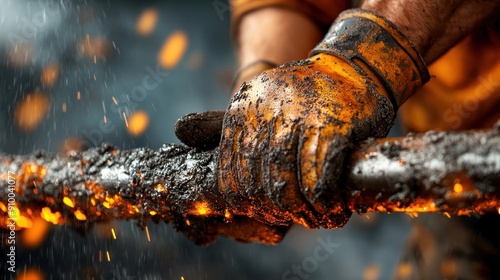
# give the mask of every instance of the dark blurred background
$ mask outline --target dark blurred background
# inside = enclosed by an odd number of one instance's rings
[[[229,87],[236,68],[229,32],[230,21],[228,1],[216,0],[169,1],[165,0],[122,1],[74,0],[0,0],[0,150],[5,153],[25,154],[41,149],[54,153],[77,148],[98,146],[104,141],[124,149],[139,147],[159,148],[163,143],[179,143],[172,132],[175,120],[186,113],[225,108],[228,101]],[[7,273],[5,261],[0,262],[0,275],[4,279],[67,279],[367,279],[390,279],[396,266],[404,240],[409,231],[409,218],[405,215],[370,215],[355,215],[344,229],[310,231],[297,227],[292,229],[282,243],[276,246],[245,244],[221,238],[209,247],[197,247],[167,224],[148,224],[148,234],[133,223],[120,221],[98,225],[85,235],[65,226],[51,226],[43,220],[35,222],[35,228],[19,233],[17,252],[17,276]],[[315,259],[314,250],[324,242],[336,243],[336,248],[323,260]],[[2,243],[2,260],[7,246]],[[299,266],[302,273],[292,272]]]

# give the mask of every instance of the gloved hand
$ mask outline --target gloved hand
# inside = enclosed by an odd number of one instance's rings
[[[429,74],[421,57],[402,33],[387,20],[368,11],[356,9],[343,12],[338,18],[323,41],[312,51],[309,59],[293,62],[264,72],[252,81],[243,84],[232,100],[224,117],[222,139],[220,143],[219,172],[219,185],[228,202],[242,214],[264,222],[281,225],[300,224],[310,228],[322,227],[336,228],[345,224],[351,214],[345,204],[346,196],[350,194],[342,188],[341,173],[345,158],[352,143],[371,136],[382,137],[386,136],[393,123],[398,107],[417,89],[429,79]]]

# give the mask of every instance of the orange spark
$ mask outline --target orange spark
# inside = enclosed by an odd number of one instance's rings
[[[146,225],[145,229],[147,237],[148,242],[152,241],[151,240],[148,228]]]
[[[399,266],[397,268],[397,274],[398,278],[403,279],[407,279],[410,275],[412,271],[412,266],[407,262],[406,262],[399,264]]]
[[[136,28],[138,33],[143,36],[146,36],[152,33],[157,23],[158,18],[158,14],[157,10],[150,8],[145,10],[144,10],[139,17],[137,23]]]
[[[116,240],[117,239],[116,234],[114,228],[111,228],[111,232],[114,240],[115,239]]]
[[[74,208],[74,204],[72,200],[70,199],[72,198],[66,197],[63,198],[63,203],[69,207]]]
[[[463,186],[458,182],[455,183],[453,188],[454,192],[459,193],[461,193],[463,190]]]
[[[224,215],[226,219],[230,219],[232,216],[231,212],[227,209],[225,209],[225,214]]]
[[[171,69],[177,66],[184,54],[187,48],[188,44],[188,37],[184,32],[180,31],[176,31],[167,38],[159,53],[159,57],[158,58],[160,66],[167,69]]]
[[[57,212],[52,213],[51,209],[48,207],[43,207],[41,212],[40,215],[43,219],[56,225],[59,224],[59,220],[62,218],[61,213],[56,211]]]
[[[50,224],[46,221],[39,217],[35,217],[32,222],[32,227],[26,229],[21,232],[20,238],[23,245],[29,248],[34,248],[39,247],[44,240],[50,228]]]
[[[193,213],[193,214],[198,215],[207,215],[211,213],[212,211],[209,207],[208,203],[204,202],[198,202],[194,204],[195,209]]]
[[[22,131],[26,132],[30,132],[36,128],[43,120],[46,116],[49,110],[50,102],[48,98],[44,94],[40,92],[31,92],[18,103],[14,112],[14,122]]]
[[[364,271],[364,280],[373,280],[378,279],[379,273],[379,267],[375,264],[371,264],[366,267]]]
[[[128,129],[129,125],[127,118],[124,111],[123,113],[122,113],[122,114],[125,121],[126,126]]]
[[[87,218],[85,214],[80,210],[76,210],[74,213],[76,219],[82,221],[86,220]]]
[[[106,254],[108,262],[110,262],[110,254],[108,250],[107,249]]]
[[[157,212],[153,210],[149,212],[151,216],[153,216],[157,214]]]
[[[54,85],[57,80],[59,76],[59,69],[57,65],[53,64],[48,64],[43,70],[41,74],[41,83],[45,86],[46,86],[50,87]]]
[[[141,135],[146,129],[148,127],[149,121],[149,117],[147,113],[143,111],[137,111],[129,118],[128,123],[128,133],[135,136]]]
[[[20,215],[16,222],[16,226],[20,227],[21,228],[31,228],[33,227],[33,223],[31,219],[28,217]]]
[[[62,105],[62,111],[65,112],[67,111],[67,105],[68,104],[64,103]]]
[[[44,278],[44,276],[41,271],[35,268],[30,268],[20,272],[19,273],[15,279],[16,280],[43,280]]]
[[[16,220],[20,217],[20,212],[17,206],[14,205],[11,209],[9,207],[9,210],[8,215],[11,219]]]
[[[157,184],[155,188],[155,190],[161,192],[165,192],[166,190],[166,188],[161,184]]]

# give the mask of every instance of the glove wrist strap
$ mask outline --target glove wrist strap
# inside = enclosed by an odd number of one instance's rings
[[[429,73],[422,58],[411,42],[388,20],[372,12],[361,9],[349,9],[340,14],[323,40],[310,52],[310,57],[319,53],[327,53],[342,57],[354,63],[358,59],[364,62],[378,77],[383,83],[390,94],[391,101],[397,110],[415,91],[429,80]]]

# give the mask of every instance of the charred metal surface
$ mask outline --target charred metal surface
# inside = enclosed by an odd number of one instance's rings
[[[386,212],[444,212],[462,215],[500,211],[500,130],[498,124],[494,129],[486,131],[452,132],[433,132],[396,139],[383,139],[366,141],[353,153],[347,178],[349,207],[352,211],[363,212],[369,211]]]
[[[288,228],[264,224],[240,215],[239,211],[227,205],[219,191],[217,180],[217,160],[218,150],[204,151],[178,145],[166,145],[157,151],[143,148],[127,151],[120,151],[108,145],[81,152],[73,152],[68,155],[50,155],[40,152],[29,155],[0,155],[0,209],[2,225],[6,225],[8,217],[16,216],[18,228],[28,227],[32,217],[38,215],[55,224],[65,224],[84,228],[96,222],[118,219],[133,219],[143,226],[148,220],[171,222],[176,228],[198,244],[210,243],[219,235],[231,237],[238,240],[271,243],[278,243],[283,237]],[[351,211],[356,212],[374,211],[379,212],[443,212],[464,215],[500,210],[500,130],[498,126],[494,130],[447,133],[433,132],[393,139],[368,140],[357,146],[352,154],[344,174],[347,185],[345,196]],[[14,191],[16,203],[9,206],[9,190]],[[9,188],[9,180],[12,184],[15,178],[14,188]]]
[[[13,174],[16,182],[15,192],[16,204],[22,216],[26,217],[17,225],[22,227],[22,222],[28,223],[31,215],[40,215],[55,224],[67,224],[84,228],[96,222],[114,219],[134,219],[142,226],[149,220],[170,222],[180,231],[197,244],[206,244],[211,242],[220,234],[233,238],[270,243],[276,243],[280,241],[287,228],[273,227],[252,221],[254,236],[245,227],[238,227],[239,217],[235,223],[229,223],[234,217],[232,210],[226,208],[218,193],[216,178],[216,151],[205,152],[178,145],[166,145],[157,151],[143,148],[129,151],[119,151],[107,144],[99,148],[93,148],[81,153],[73,152],[67,156],[57,155],[48,155],[41,152],[25,156],[0,155],[0,200],[3,204],[3,209],[8,209],[8,173]],[[2,220],[6,220],[8,214],[4,210]]]

